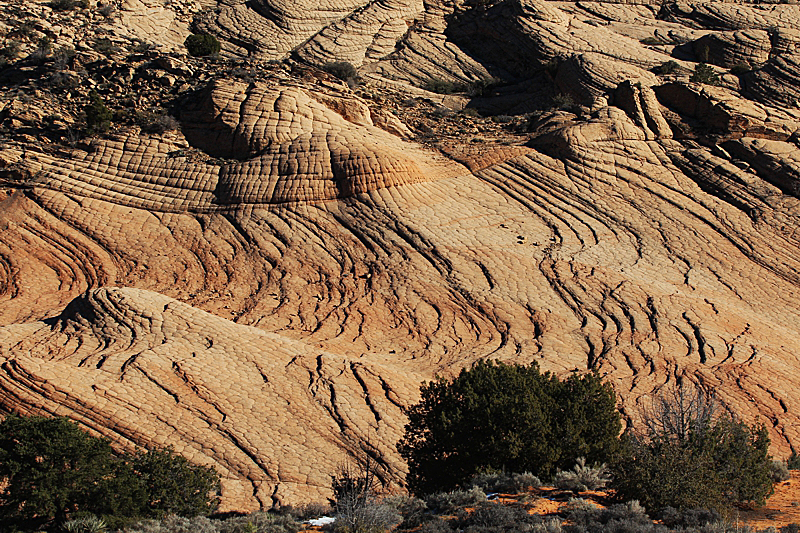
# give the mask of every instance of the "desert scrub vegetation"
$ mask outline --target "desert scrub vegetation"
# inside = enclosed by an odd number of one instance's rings
[[[478,487],[473,487],[469,489],[458,489],[450,491],[444,491],[432,493],[424,498],[425,503],[428,508],[432,510],[443,514],[452,512],[462,507],[470,507],[487,500],[487,495]]]
[[[185,47],[190,55],[196,57],[203,57],[217,55],[221,50],[221,44],[215,36],[208,34],[192,34],[188,36],[184,42]]]
[[[439,78],[429,78],[423,85],[423,89],[439,94],[453,94],[467,91],[468,87],[466,83],[452,81]]]
[[[89,102],[84,108],[84,112],[86,117],[87,133],[92,134],[105,133],[110,129],[113,113],[106,105],[102,98],[96,91],[92,90],[89,95]]]
[[[616,409],[616,397],[610,385],[603,383],[597,374],[573,375],[562,381],[550,373],[541,373],[535,363],[528,366],[481,360],[464,370],[452,381],[440,378],[422,385],[420,402],[406,409],[409,420],[397,449],[409,464],[407,483],[412,493],[419,495],[450,489],[464,484],[476,474],[488,471],[530,472],[536,476],[551,477],[558,468],[565,469],[574,465],[578,457],[585,457],[592,462],[605,462],[616,452],[621,428],[620,416]]]
[[[572,491],[576,493],[584,491],[593,491],[604,487],[611,481],[608,470],[605,464],[595,465],[586,465],[586,461],[584,457],[579,457],[573,469],[568,471],[558,471],[554,477],[553,483],[558,488]]]
[[[490,77],[477,79],[469,83],[465,82],[448,80],[440,78],[433,77],[424,82],[421,88],[439,94],[446,94],[465,93],[471,97],[479,97],[491,95],[493,91],[503,83],[501,79]]]
[[[397,508],[383,502],[376,496],[380,485],[377,474],[378,466],[368,454],[354,464],[350,463],[340,466],[336,474],[331,476],[333,497],[330,502],[335,514],[335,520],[333,528],[335,533],[379,533],[392,529],[402,522],[403,518]]]
[[[657,397],[650,409],[643,412],[646,431],[638,434],[628,432],[623,437],[621,450],[612,464],[613,486],[622,499],[638,499],[646,509],[653,512],[668,506],[681,510],[700,507],[725,513],[735,505],[750,502],[761,505],[774,489],[771,475],[772,461],[768,454],[769,440],[766,428],[762,425],[750,426],[727,415],[717,416],[713,397],[698,388],[693,392],[687,387],[676,386]]]
[[[487,493],[518,493],[525,490],[542,486],[543,484],[540,479],[529,472],[519,473],[491,472],[484,472],[474,475],[470,481],[470,485],[478,488]]]
[[[345,82],[352,82],[358,78],[358,73],[356,68],[351,63],[344,61],[339,61],[335,62],[328,62],[321,68],[326,72]]]
[[[657,74],[665,75],[669,75],[677,73],[680,69],[680,65],[674,60],[670,60],[665,62],[658,66],[655,70]]]
[[[693,73],[690,77],[690,81],[703,84],[714,85],[719,85],[721,81],[717,73],[714,68],[704,63],[697,64]]]
[[[55,11],[68,11],[78,9],[85,9],[89,7],[89,3],[88,0],[54,0],[48,5]]]
[[[136,517],[159,517],[169,514],[197,515],[213,513],[218,503],[219,476],[212,468],[194,465],[169,449],[144,451],[133,454],[115,454],[107,440],[89,435],[72,422],[64,418],[28,417],[9,415],[0,424],[0,479],[4,486],[0,495],[0,526],[17,530],[55,529],[75,520],[83,519],[80,526],[73,523],[70,527],[90,527],[92,515],[112,527],[119,526]]]

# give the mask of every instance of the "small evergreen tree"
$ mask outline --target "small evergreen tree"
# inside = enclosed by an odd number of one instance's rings
[[[190,55],[196,57],[200,57],[212,55],[219,53],[221,49],[221,45],[219,41],[215,36],[208,34],[191,34],[186,39],[184,43]]]
[[[406,410],[409,420],[403,439],[398,444],[398,450],[408,462],[409,472],[407,479],[409,489],[416,494],[426,494],[449,489],[466,482],[477,473],[488,470],[530,472],[538,476],[551,476],[557,467],[568,468],[582,455],[592,462],[605,462],[618,446],[620,423],[614,391],[595,374],[575,375],[562,382],[553,374],[540,372],[535,362],[528,366],[481,360],[451,381],[440,378],[422,385],[420,402]]]
[[[24,417],[9,415],[0,425],[0,477],[6,484],[0,496],[0,519],[8,525],[24,523],[32,524],[53,521],[64,522],[71,512],[82,510],[94,511],[98,503],[104,499],[102,481],[114,474],[115,462],[112,450],[108,441],[90,436],[75,424],[64,418]]]
[[[750,502],[762,504],[772,492],[771,469],[771,458],[768,454],[769,438],[765,426],[749,426],[728,416],[713,418],[714,407],[711,396],[703,393],[693,394],[673,390],[655,401],[656,410],[645,412],[645,425],[649,431],[644,435],[626,434],[623,439],[623,449],[612,466],[613,484],[619,497],[626,499],[638,499],[648,510],[653,511],[669,506],[679,509],[706,508],[724,511],[735,503]]]
[[[83,108],[86,116],[87,130],[89,134],[102,133],[106,132],[110,129],[111,121],[113,117],[113,113],[105,104],[101,97],[96,91],[92,90],[89,95],[90,103]]]
[[[323,66],[323,70],[343,81],[355,80],[358,76],[357,69],[351,63],[344,61],[338,61],[336,62],[328,62]]]
[[[67,418],[25,417],[10,415],[0,423],[0,481],[6,484],[0,496],[0,525],[21,525],[38,526],[50,523],[64,524],[71,515],[90,513],[104,518],[111,526],[118,525],[126,517],[160,517],[169,513],[187,516],[209,513],[216,509],[217,499],[211,495],[219,489],[219,476],[212,468],[194,465],[170,450],[153,450],[132,455],[115,455],[108,440],[90,436]]]
[[[212,468],[192,464],[185,458],[177,454],[170,448],[154,449],[136,454],[131,461],[133,470],[137,475],[145,488],[147,496],[146,506],[141,515],[160,517],[170,514],[185,516],[207,515],[215,511],[219,503],[218,497],[209,495],[218,493],[220,486],[219,474]]]
[[[721,80],[714,68],[704,63],[700,63],[696,65],[694,73],[690,77],[690,81],[703,84],[714,85],[719,85]]]

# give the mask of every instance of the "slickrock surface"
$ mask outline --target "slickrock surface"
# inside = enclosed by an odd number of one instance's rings
[[[122,448],[170,444],[194,461],[215,466],[224,477],[223,508],[246,509],[303,503],[328,497],[331,472],[349,457],[373,455],[387,484],[401,486],[405,468],[395,448],[405,422],[402,408],[416,401],[421,381],[452,374],[482,357],[539,365],[560,374],[595,369],[614,385],[626,420],[636,427],[642,406],[658,388],[679,379],[713,389],[724,407],[745,420],[766,423],[779,458],[800,447],[800,206],[798,6],[780,4],[547,2],[535,0],[470,1],[302,2],[274,0],[155,4],[139,0],[118,4],[103,17],[91,8],[58,13],[42,2],[0,8],[4,14],[0,110],[0,409],[70,416]],[[180,52],[191,25],[222,40],[222,58],[190,58]],[[85,120],[90,86],[114,110],[109,132],[89,136]],[[319,67],[346,60],[358,68],[358,78],[339,80]],[[715,64],[719,86],[689,80],[700,61]],[[79,35],[95,32],[91,47]]]

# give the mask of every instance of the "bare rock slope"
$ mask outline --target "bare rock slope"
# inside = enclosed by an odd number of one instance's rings
[[[660,387],[679,379],[713,389],[724,406],[746,420],[766,423],[778,457],[800,446],[800,335],[800,166],[796,144],[800,113],[791,91],[798,76],[793,5],[560,3],[538,1],[331,3],[224,1],[204,9],[163,7],[157,26],[129,24],[115,38],[163,39],[163,50],[178,47],[185,17],[196,12],[195,25],[221,37],[227,60],[204,61],[138,49],[105,59],[77,50],[85,72],[72,64],[57,72],[89,77],[118,112],[111,133],[72,143],[87,93],[53,81],[48,64],[10,63],[0,75],[0,82],[39,99],[3,101],[0,159],[0,403],[4,410],[67,415],[123,448],[170,444],[189,458],[221,471],[225,509],[249,509],[322,499],[329,494],[329,475],[347,458],[368,453],[378,460],[384,481],[401,486],[405,468],[395,448],[405,422],[402,408],[416,400],[421,381],[452,373],[482,357],[539,365],[560,374],[597,369],[616,387],[622,411],[635,426],[641,405]],[[757,70],[722,75],[718,86],[688,80],[699,61]],[[358,66],[361,79],[350,87],[315,68],[337,59]],[[155,131],[142,112],[163,101],[179,126]],[[131,17],[136,4],[127,2],[118,16]]]

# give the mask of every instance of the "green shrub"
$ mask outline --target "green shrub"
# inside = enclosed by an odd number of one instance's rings
[[[107,530],[107,525],[105,521],[92,515],[67,521],[62,526],[66,533],[105,533]]]
[[[698,528],[718,522],[722,519],[719,513],[712,510],[696,508],[694,509],[687,509],[680,511],[672,507],[667,506],[659,512],[658,517],[665,526],[674,529],[681,528],[685,529],[692,528]]]
[[[192,465],[169,450],[154,450],[130,456],[115,456],[107,440],[90,436],[66,418],[26,417],[11,415],[0,423],[0,479],[5,485],[0,500],[0,525],[35,527],[54,523],[63,525],[73,518],[71,527],[77,531],[91,527],[98,528],[100,523],[88,515],[100,516],[110,527],[118,527],[132,516],[160,516],[166,513],[196,514],[216,509],[216,501],[209,492],[218,490],[219,476],[210,468]]]
[[[747,64],[739,63],[730,68],[730,73],[734,75],[739,76],[748,73],[753,69]]]
[[[542,486],[542,482],[535,476],[529,472],[509,474],[502,472],[489,472],[485,473],[479,473],[472,477],[470,483],[473,487],[477,487],[486,492],[517,493],[530,487],[538,487]]]
[[[497,86],[501,84],[502,80],[495,78],[482,78],[472,82],[467,87],[468,96],[474,97],[489,96]]]
[[[55,11],[68,11],[76,9],[83,9],[88,8],[89,4],[88,0],[54,0],[48,5]]]
[[[89,96],[91,102],[84,107],[84,111],[86,116],[87,130],[89,134],[103,133],[109,131],[113,114],[96,91],[92,90]]]
[[[296,533],[302,529],[302,525],[289,516],[283,516],[265,512],[258,511],[246,515],[229,518],[221,522],[218,526],[219,533]]]
[[[658,74],[664,75],[668,75],[676,73],[679,70],[680,66],[676,61],[670,60],[663,63],[656,68]]]
[[[423,500],[406,494],[399,494],[384,498],[381,502],[396,510],[402,516],[403,520],[398,527],[400,529],[409,529],[414,528],[422,524],[426,518],[427,505]]]
[[[324,71],[338,78],[343,81],[347,81],[354,80],[358,77],[358,73],[355,67],[351,63],[344,61],[340,61],[336,62],[331,62],[327,63],[322,67]]]
[[[640,43],[645,45],[649,45],[651,46],[664,44],[664,42],[660,39],[656,37],[652,36],[648,37],[647,37],[640,40]]]
[[[471,533],[488,533],[492,531],[499,533],[503,531],[520,531],[524,525],[531,525],[542,521],[538,516],[528,514],[527,510],[518,506],[505,505],[495,502],[482,502],[476,506],[472,512],[463,514],[457,524],[458,529]]]
[[[37,46],[31,54],[30,57],[33,61],[40,64],[44,63],[53,51],[52,39],[48,36],[42,36],[37,42]]]
[[[115,45],[111,39],[107,38],[97,38],[93,43],[92,47],[95,51],[104,55],[109,56],[119,51],[121,49],[116,45]]]
[[[570,94],[560,93],[553,96],[551,100],[552,102],[552,110],[558,110],[571,111],[576,108],[576,104],[573,98]]]
[[[140,482],[144,487],[148,496],[142,515],[159,517],[171,514],[187,516],[207,515],[215,511],[219,503],[218,498],[209,494],[216,495],[220,487],[219,474],[211,467],[192,464],[185,458],[177,454],[170,448],[149,450],[135,454],[131,460],[131,465]]]
[[[486,495],[479,487],[473,487],[468,490],[455,490],[447,492],[439,492],[431,494],[425,497],[425,502],[428,508],[439,513],[448,513],[464,507],[473,506],[481,502],[486,501]]]
[[[765,426],[750,426],[727,417],[713,418],[713,405],[707,400],[703,402],[670,403],[662,404],[659,411],[649,414],[645,424],[650,430],[647,435],[626,434],[622,451],[612,465],[613,486],[621,498],[637,499],[649,510],[654,511],[669,506],[679,509],[702,508],[724,511],[736,503],[751,502],[761,504],[772,491],[771,460],[768,454],[769,439]],[[664,414],[664,408],[672,411]]]
[[[478,472],[493,470],[529,471],[535,475],[551,476],[557,468],[571,467],[581,455],[596,463],[607,460],[617,448],[621,425],[613,389],[595,374],[573,375],[563,381],[549,373],[542,374],[535,363],[528,366],[481,360],[451,381],[441,378],[422,385],[420,402],[405,411],[409,418],[404,437],[398,444],[399,453],[409,462],[408,486],[414,494],[424,494],[464,484]]]
[[[0,50],[0,66],[4,65],[11,62],[15,60],[19,57],[21,50],[21,45],[19,41],[13,40],[9,40]]]
[[[221,45],[219,41],[215,36],[207,34],[191,34],[186,39],[184,43],[190,55],[197,57],[201,57],[213,55],[219,53],[221,49]]]
[[[179,123],[175,118],[163,111],[159,112],[146,111],[135,113],[135,121],[140,127],[142,132],[161,134],[166,132],[175,130],[179,128]]]
[[[781,482],[790,479],[791,475],[786,461],[780,460],[773,460],[771,465],[770,476],[773,482]]]
[[[700,63],[696,65],[694,73],[690,76],[690,81],[693,82],[711,85],[720,85],[720,79],[714,68],[704,63]]]
[[[464,92],[468,90],[468,85],[464,83],[456,82],[438,78],[431,78],[423,84],[423,89],[440,94],[450,94]]]
[[[791,454],[787,461],[787,465],[789,469],[793,470],[800,469],[800,456],[793,450]]]
[[[112,4],[99,4],[97,8],[98,13],[105,18],[108,19],[112,17],[116,10]]]
[[[567,490],[572,490],[573,492],[592,491],[605,487],[611,480],[608,476],[608,472],[605,464],[591,466],[587,466],[584,457],[579,457],[575,465],[571,471],[558,471],[554,479],[554,483],[557,488]]]

